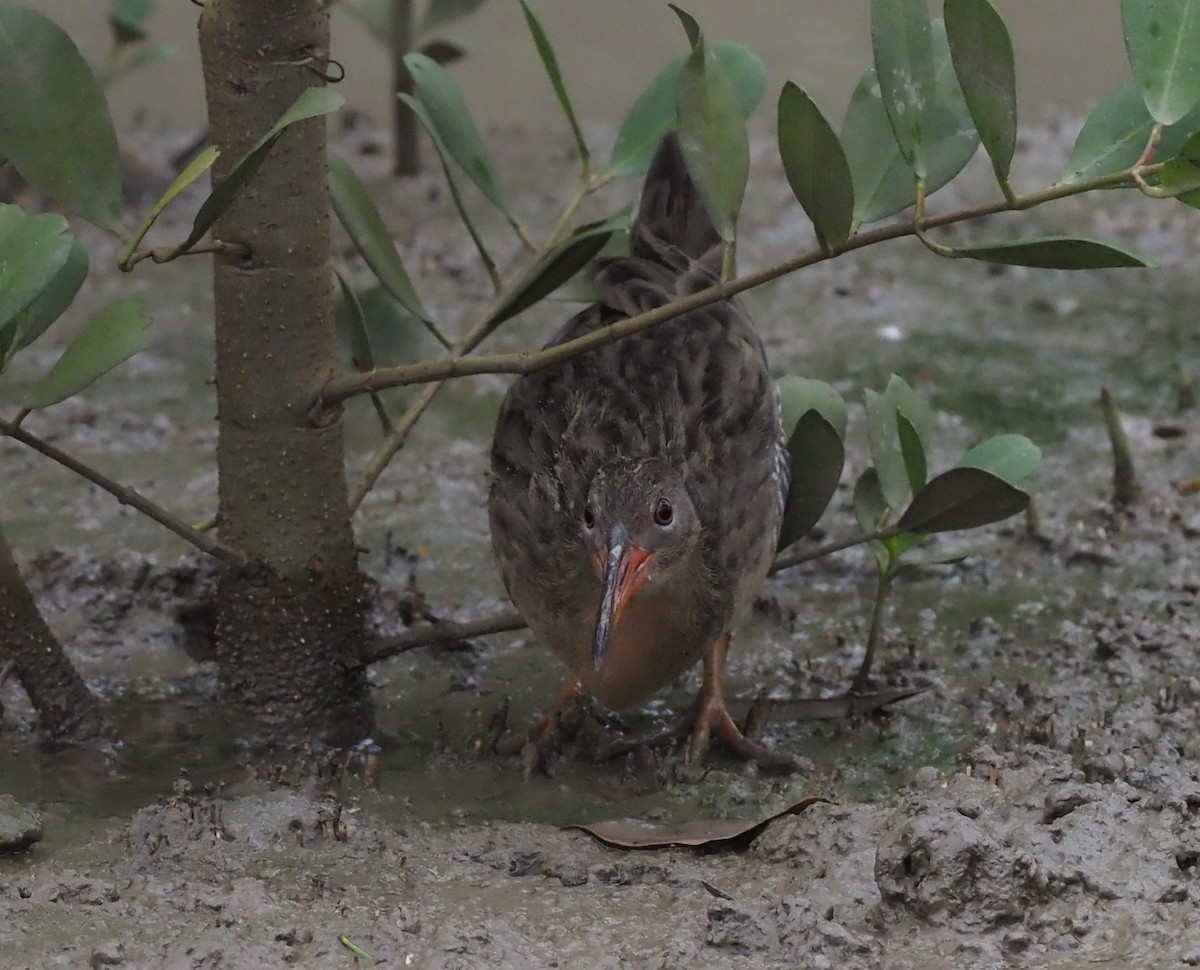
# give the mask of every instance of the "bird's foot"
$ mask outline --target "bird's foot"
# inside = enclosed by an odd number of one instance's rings
[[[527,773],[539,772],[547,774],[566,748],[583,735],[591,733],[595,725],[590,706],[578,680],[574,680],[565,689],[549,712],[539,716],[528,728],[510,733],[505,722],[500,725],[489,746],[493,752],[504,755],[520,755],[524,760]],[[502,718],[506,723],[506,711]]]
[[[722,681],[722,673],[730,636],[726,634],[710,650],[704,659],[704,676],[702,685],[689,711],[674,728],[653,737],[639,741],[622,740],[607,744],[602,755],[607,759],[645,748],[651,750],[684,743],[684,766],[698,766],[703,762],[713,737],[717,738],[732,755],[743,760],[755,762],[766,771],[795,772],[803,769],[803,761],[789,754],[773,750],[754,738],[765,729],[771,706],[769,699],[761,697],[753,703],[742,728],[735,723],[725,702]]]
[[[713,737],[717,738],[730,753],[741,760],[753,761],[766,770],[788,772],[800,770],[801,762],[789,753],[774,750],[752,738],[752,724],[759,728],[765,727],[764,707],[758,702],[752,707],[745,726],[739,727],[733,719],[725,702],[719,678],[713,683],[707,676],[689,711],[671,733],[679,741],[686,741],[684,759],[687,766],[699,765],[704,761]]]

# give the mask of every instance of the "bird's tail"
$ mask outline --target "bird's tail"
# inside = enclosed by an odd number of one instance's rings
[[[714,274],[720,268],[722,241],[707,211],[700,192],[688,171],[677,135],[671,131],[661,140],[646,175],[638,214],[631,229],[630,247],[632,255],[665,264],[680,273],[698,263],[707,265],[712,261]]]

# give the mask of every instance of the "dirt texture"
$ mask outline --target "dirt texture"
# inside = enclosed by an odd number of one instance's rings
[[[211,660],[212,572],[93,490],[45,479],[42,462],[1,441],[4,476],[25,499],[9,511],[14,545],[42,611],[116,724],[111,748],[43,751],[27,704],[10,682],[0,695],[0,843],[21,851],[0,856],[0,968],[25,968],[498,967],[676,968],[763,967],[905,970],[1192,966],[1200,964],[1200,728],[1197,416],[1174,391],[1181,370],[1200,368],[1195,318],[1196,213],[1110,200],[1067,205],[1043,223],[1116,239],[1161,261],[1159,275],[1043,274],[940,263],[913,244],[826,265],[750,298],[776,369],[834,380],[847,394],[905,372],[935,401],[940,468],[985,433],[1022,430],[1043,445],[1047,464],[1032,485],[1042,521],[1036,535],[1020,520],[962,539],[976,553],[962,565],[916,570],[897,583],[875,684],[925,692],[871,718],[796,722],[791,700],[843,692],[860,658],[874,572],[860,548],[785,572],[771,580],[737,635],[729,681],[743,703],[765,685],[777,702],[769,742],[811,759],[810,776],[778,778],[715,756],[708,772],[683,768],[676,753],[595,767],[564,756],[546,776],[478,750],[475,743],[510,694],[514,721],[547,703],[562,676],[540,647],[519,636],[407,654],[371,668],[380,735],[351,753],[313,749],[265,766],[222,730]],[[466,621],[503,607],[484,536],[484,455],[503,379],[486,377],[448,395],[366,503],[360,527],[381,635],[430,614]],[[126,385],[81,397],[26,424],[66,449],[118,465],[136,485],[199,516],[215,499],[204,350],[171,341],[195,323],[203,286],[178,276],[157,346],[131,363]],[[431,303],[480,305],[488,291],[433,176],[401,189],[379,186]],[[832,799],[775,822],[745,850],[614,850],[561,823],[625,815],[655,819],[769,815],[808,793]],[[741,257],[748,269],[810,243],[769,146],[759,139]],[[1111,462],[1095,398],[1105,382],[1124,409],[1142,492],[1130,509],[1111,506]],[[1032,183],[1053,181],[1077,127],[1027,138],[1017,159]],[[686,707],[690,679],[641,712],[605,722],[633,734],[655,729]],[[824,528],[847,529],[850,484],[866,462],[856,423],[846,479]],[[494,136],[507,171],[533,169],[528,138]],[[561,307],[499,336],[496,349],[523,346]],[[518,200],[539,213],[570,190],[564,162],[561,193],[530,185]],[[370,414],[351,410],[352,465],[365,459]],[[937,205],[990,191],[984,169]],[[419,230],[403,221],[417,199],[438,210]]]

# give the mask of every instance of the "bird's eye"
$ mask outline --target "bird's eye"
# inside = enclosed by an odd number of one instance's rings
[[[594,509],[591,503],[586,503],[583,513],[583,519],[586,529],[591,530],[595,525],[595,514]]]
[[[671,502],[664,497],[658,500],[653,513],[653,519],[656,524],[664,527],[670,525],[673,520],[674,511]]]

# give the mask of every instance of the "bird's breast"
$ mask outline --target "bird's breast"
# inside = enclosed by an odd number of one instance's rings
[[[700,658],[720,633],[702,630],[689,599],[673,590],[650,583],[632,596],[621,611],[600,671],[594,668],[590,654],[591,640],[575,651],[575,671],[586,690],[609,707],[621,709],[640,703],[682,674]]]

